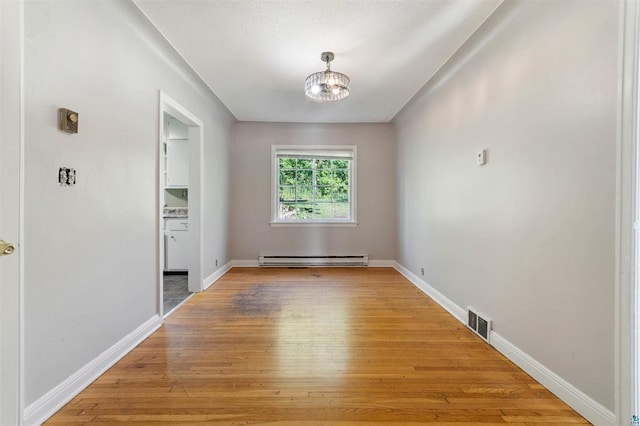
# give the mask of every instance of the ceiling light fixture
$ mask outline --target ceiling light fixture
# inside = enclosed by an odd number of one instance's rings
[[[340,100],[346,98],[350,93],[349,85],[351,80],[344,74],[330,70],[330,63],[334,58],[333,52],[323,52],[321,55],[321,60],[326,63],[327,69],[324,71],[317,72],[310,75],[305,79],[305,95],[315,102],[330,102]]]

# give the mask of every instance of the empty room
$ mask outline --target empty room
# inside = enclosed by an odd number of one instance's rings
[[[3,0],[0,9],[0,425],[112,423],[143,424],[550,424],[639,425],[640,421],[637,247],[638,58],[640,11],[636,1],[596,0],[307,0]]]

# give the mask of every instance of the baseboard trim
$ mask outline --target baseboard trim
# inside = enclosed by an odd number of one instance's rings
[[[429,285],[402,265],[395,261],[392,266],[420,290],[430,297],[457,319],[464,324],[466,324],[466,310],[460,307],[434,288]]]
[[[597,402],[526,353],[498,334],[492,331],[490,335],[490,342],[493,347],[531,376],[596,426],[612,426],[616,424],[616,415]],[[466,325],[466,311],[429,285],[398,262],[394,262],[394,268],[420,290],[430,297],[462,323]]]
[[[213,272],[210,276],[206,277],[203,281],[203,290],[207,289],[218,280],[227,272],[231,269],[233,265],[231,260],[224,265],[220,268]]]
[[[55,413],[102,374],[159,328],[162,324],[162,320],[159,315],[155,315],[136,329],[58,385],[27,407],[24,413],[24,425],[40,425]]]
[[[228,263],[233,267],[259,267],[258,260],[233,260]],[[395,261],[391,260],[369,260],[368,267],[394,267]],[[326,267],[332,267],[331,265]]]
[[[520,349],[498,334],[492,331],[490,340],[492,346],[534,378],[562,400],[573,408],[586,418],[590,422],[597,426],[603,425],[616,425],[616,417],[614,413],[610,411],[568,382]]]

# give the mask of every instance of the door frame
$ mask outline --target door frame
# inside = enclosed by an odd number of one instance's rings
[[[639,87],[638,83],[640,36],[640,9],[636,1],[625,0],[620,2],[619,64],[618,103],[616,185],[616,250],[615,305],[615,406],[617,424],[633,424],[633,416],[640,416],[640,380],[638,376],[640,372],[640,318],[638,312],[640,305],[640,276],[638,271],[640,235],[637,225],[640,220],[638,197],[640,181],[638,175],[640,168],[639,150],[640,142],[639,132],[640,128]]]
[[[163,306],[163,281],[164,247],[163,213],[164,185],[163,147],[165,130],[164,125],[164,117],[166,112],[188,126],[189,162],[189,224],[188,235],[189,241],[188,258],[188,288],[190,292],[198,292],[203,291],[203,232],[202,228],[203,206],[203,157],[204,123],[194,114],[163,92],[159,91],[159,98],[158,170],[158,256],[157,260],[158,270],[158,311],[161,317],[164,317]]]
[[[0,424],[22,424],[24,408],[24,275],[23,237],[24,187],[24,9],[23,0],[0,1],[0,94],[0,153],[0,197],[7,203],[0,206],[0,213],[3,224],[0,228],[1,238],[13,243],[16,248],[12,255],[1,258],[2,266],[0,270],[0,346]]]

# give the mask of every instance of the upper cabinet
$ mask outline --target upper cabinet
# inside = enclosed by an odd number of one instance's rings
[[[188,148],[188,144],[186,140],[169,140],[166,144],[166,163],[167,167],[166,172],[166,187],[173,188],[188,187],[188,176],[189,172],[188,163],[189,152]]]
[[[170,117],[165,120],[165,144],[164,148],[165,154],[165,187],[170,188],[187,188],[188,184],[189,166],[188,127],[174,118]]]

